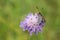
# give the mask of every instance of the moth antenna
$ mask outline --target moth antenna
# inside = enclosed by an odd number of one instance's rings
[[[42,18],[44,21],[45,23],[46,21],[44,17],[43,16]]]

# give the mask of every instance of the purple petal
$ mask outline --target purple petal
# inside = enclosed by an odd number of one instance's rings
[[[23,28],[27,30],[27,25]]]
[[[29,32],[32,31],[32,27],[31,26],[28,30]]]
[[[29,31],[30,27],[30,26],[28,26],[27,28]]]
[[[34,27],[32,28],[35,33],[35,28]]]
[[[30,35],[32,35],[33,31],[30,31]]]
[[[39,25],[37,28],[38,33],[39,32],[41,32],[41,27]]]
[[[38,32],[36,28],[34,33],[35,33],[37,36]]]
[[[20,25],[21,28],[23,26],[23,22],[21,22]]]

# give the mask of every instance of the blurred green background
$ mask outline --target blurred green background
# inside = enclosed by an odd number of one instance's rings
[[[0,0],[0,40],[60,40],[60,0]],[[45,18],[46,19],[46,23],[43,29],[43,32],[38,34],[37,36],[29,36],[29,33],[27,32],[23,32],[21,28],[19,26],[20,22],[23,18],[24,16],[25,18],[25,14],[26,15],[30,12],[36,12],[36,5],[39,9],[39,10]]]

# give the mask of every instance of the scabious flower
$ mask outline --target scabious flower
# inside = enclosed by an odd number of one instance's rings
[[[32,35],[32,33],[39,34],[37,33],[42,31],[42,27],[43,27],[45,23],[45,19],[43,18],[41,14],[37,13],[33,14],[34,13],[30,13],[26,16],[25,20],[24,20],[20,22],[20,26],[23,30],[24,31],[29,30],[27,31],[31,34],[29,35]]]

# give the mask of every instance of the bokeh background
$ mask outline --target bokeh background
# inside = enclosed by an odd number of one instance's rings
[[[0,40],[60,40],[60,0],[0,0]],[[37,36],[33,35],[35,36],[30,36],[28,32],[23,32],[21,28],[20,29],[19,25],[22,20],[23,18],[24,20],[25,14],[26,16],[29,12],[33,12],[33,13],[37,11],[36,9],[36,5],[39,9],[39,10],[45,18],[46,19],[46,23],[41,34],[40,32]]]

